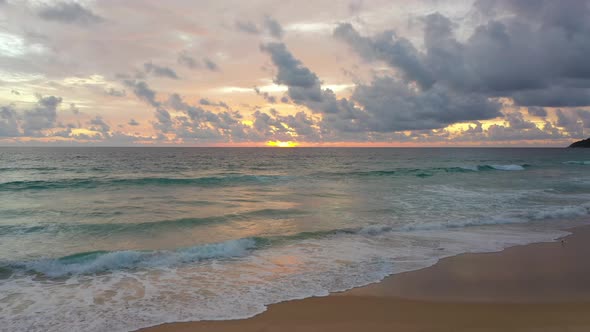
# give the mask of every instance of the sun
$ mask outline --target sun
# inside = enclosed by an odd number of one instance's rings
[[[272,147],[291,148],[300,145],[296,142],[290,141],[269,141],[266,144],[267,146]]]

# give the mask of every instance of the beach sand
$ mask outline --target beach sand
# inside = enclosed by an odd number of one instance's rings
[[[542,243],[513,247],[497,253],[465,254],[443,259],[433,266],[420,270],[393,275],[379,283],[324,297],[290,301],[269,306],[267,311],[250,319],[227,321],[212,321],[166,324],[141,330],[142,332],[195,331],[362,331],[366,332],[373,331],[475,331],[479,332],[498,331],[590,331],[590,225],[570,230],[574,233],[566,238],[564,242]]]

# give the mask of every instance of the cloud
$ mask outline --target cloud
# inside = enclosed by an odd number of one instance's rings
[[[441,128],[457,122],[495,118],[501,115],[498,104],[479,94],[465,94],[457,93],[441,85],[436,85],[425,91],[415,89],[401,80],[390,77],[377,77],[369,84],[361,84],[356,87],[350,100],[343,98],[338,99],[331,90],[321,88],[319,77],[306,67],[288,51],[283,43],[268,43],[260,48],[271,55],[271,60],[278,70],[274,82],[288,86],[288,95],[295,103],[302,104],[314,111],[324,114],[322,125],[328,130],[332,129],[341,132],[389,132]]]
[[[156,100],[156,93],[154,90],[150,89],[146,82],[142,81],[130,80],[125,80],[123,83],[127,86],[133,89],[134,94],[140,99],[155,107],[159,107],[161,103]]]
[[[203,58],[203,60],[205,67],[211,71],[219,71],[219,66],[214,62],[211,59],[207,58]]]
[[[271,60],[278,70],[277,76],[275,78],[275,83],[297,88],[319,88],[320,82],[316,74],[314,73],[306,67],[287,50],[285,44],[281,43],[269,43],[261,45],[261,50],[271,55]],[[321,97],[317,96],[315,97],[318,99]]]
[[[443,85],[458,92],[486,94],[491,97],[512,97],[518,105],[548,107],[577,106],[590,105],[590,64],[586,60],[590,54],[590,40],[586,37],[590,32],[590,10],[587,1],[572,1],[563,4],[552,1],[501,1],[479,2],[488,18],[486,23],[476,26],[472,34],[460,42],[455,35],[456,24],[446,17],[438,13],[428,15],[420,20],[423,27],[423,47],[419,48],[409,40],[399,36],[392,29],[372,36],[363,36],[349,23],[339,25],[333,33],[337,38],[344,41],[367,62],[383,61],[400,73],[403,80],[415,83],[423,90],[429,89],[436,84]]]
[[[580,137],[584,136],[584,126],[582,121],[579,121],[577,114],[562,110],[563,109],[558,109],[556,112],[557,117],[557,121],[556,126],[564,128],[572,137]]]
[[[532,116],[541,117],[546,117],[547,115],[547,111],[544,109],[546,108],[538,107],[528,107],[527,110],[528,114]]]
[[[513,97],[516,103],[520,105],[527,106],[562,107],[573,107],[590,105],[590,89],[586,88],[579,88],[560,86],[553,86],[543,89],[529,90],[521,91],[514,93]]]
[[[272,62],[276,66],[278,71],[274,79],[275,83],[288,86],[288,94],[292,101],[305,106],[314,112],[320,113],[324,114],[324,121],[325,129],[330,131],[333,130],[344,132],[358,132],[363,130],[367,114],[355,106],[351,101],[344,98],[338,99],[331,89],[321,89],[321,83],[317,75],[308,68],[304,66],[302,62],[293,56],[283,43],[269,43],[261,46],[262,51],[270,54]]]
[[[140,124],[140,123],[133,119],[131,119],[126,123],[130,126],[139,126]]]
[[[110,88],[106,90],[105,89],[105,93],[110,96],[117,97],[125,97],[126,95],[126,91],[124,90],[119,90],[114,88]]]
[[[78,115],[80,112],[80,110],[74,103],[70,103],[70,108],[69,108],[72,113]]]
[[[95,118],[94,118],[89,121],[90,129],[94,131],[100,132],[103,137],[107,137],[110,136],[110,125],[109,125],[105,122],[101,116],[95,116]]]
[[[24,112],[23,119],[21,126],[23,130],[23,134],[26,136],[43,136],[42,130],[55,127],[57,116],[57,109],[62,101],[61,97],[50,96],[46,97],[39,96],[36,106]]]
[[[178,63],[188,68],[193,69],[199,68],[200,66],[197,60],[192,57],[185,51],[179,53],[177,61],[178,61]]]
[[[428,88],[432,86],[436,80],[424,62],[424,56],[418,50],[409,40],[397,36],[394,31],[389,30],[381,33],[373,38],[363,37],[356,31],[350,23],[345,23],[339,25],[334,31],[334,36],[347,42],[361,57],[367,61],[373,61],[378,60],[383,61],[393,67],[401,70],[405,79],[411,81],[418,83],[422,88]]]
[[[170,68],[157,65],[154,64],[150,62],[144,64],[144,69],[146,73],[151,74],[158,77],[163,77],[173,79],[179,79],[179,78],[175,71]]]
[[[241,21],[239,20],[235,22],[235,28],[239,31],[250,34],[258,34],[261,32],[260,31],[257,26],[253,23],[249,21]]]
[[[479,94],[466,94],[458,93],[438,84],[427,90],[423,91],[413,89],[405,83],[392,77],[379,77],[367,85],[359,85],[355,90],[352,97],[355,101],[364,106],[364,109],[369,116],[368,130],[380,132],[431,129],[442,128],[454,123],[478,120],[491,119],[502,115],[500,111],[500,105]]]
[[[266,15],[264,18],[264,25],[266,29],[270,34],[272,36],[275,38],[279,39],[283,37],[284,31],[280,23],[270,16]]]
[[[276,97],[273,96],[266,92],[261,91],[259,88],[255,87],[254,90],[256,93],[256,94],[261,96],[268,102],[273,104],[276,103]]]
[[[10,105],[5,106],[0,106],[0,137],[15,137],[20,136],[19,123],[18,125],[17,115],[15,109]]]
[[[102,22],[104,19],[91,11],[90,9],[84,7],[78,3],[70,1],[66,2],[59,2],[43,5],[38,12],[39,17],[46,20],[64,23],[74,23],[84,25],[92,24]]]
[[[206,98],[202,98],[198,101],[200,105],[209,106],[221,107],[227,109],[229,109],[229,107],[225,102],[221,101],[216,103],[217,102],[213,102]]]

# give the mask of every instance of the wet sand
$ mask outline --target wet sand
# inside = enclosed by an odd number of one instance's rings
[[[497,253],[465,254],[443,259],[433,266],[420,270],[393,275],[379,283],[324,297],[290,301],[269,306],[267,311],[250,319],[225,321],[211,321],[165,324],[141,330],[142,332],[235,331],[367,331],[434,331],[438,332],[471,331],[483,332],[494,331],[569,331],[590,331],[590,225],[569,230],[574,233],[561,241],[513,247]]]

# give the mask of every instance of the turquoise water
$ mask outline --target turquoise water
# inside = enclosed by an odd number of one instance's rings
[[[170,321],[242,318],[264,311],[266,305],[290,299],[321,295],[381,280],[389,274],[430,266],[442,257],[465,252],[495,251],[513,245],[554,239],[564,234],[563,227],[585,221],[590,213],[590,151],[574,149],[334,149],[188,148],[0,148],[0,331],[52,331],[73,330],[96,331],[125,331]]]

